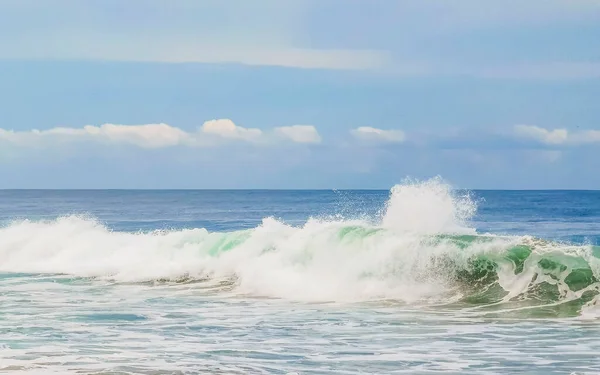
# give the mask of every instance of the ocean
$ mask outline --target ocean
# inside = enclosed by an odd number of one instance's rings
[[[600,374],[600,191],[477,191],[455,190],[438,178],[420,182],[405,182],[385,191],[151,190],[13,190],[0,191],[0,373],[25,374],[410,374]]]

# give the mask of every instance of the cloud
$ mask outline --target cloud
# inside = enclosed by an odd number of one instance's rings
[[[579,39],[567,27],[595,26],[600,15],[600,3],[596,0],[541,0],[493,2],[470,0],[452,3],[445,0],[376,2],[367,13],[360,2],[335,1],[329,2],[267,0],[232,6],[216,1],[143,2],[127,2],[117,9],[88,2],[67,2],[70,6],[40,3],[30,0],[10,1],[0,4],[0,59],[78,60],[134,62],[235,64],[257,66],[276,66],[308,69],[379,70],[391,75],[408,76],[469,76],[486,79],[511,79],[570,80],[600,77],[600,62],[584,40]],[[544,46],[553,45],[557,27],[565,27],[565,38],[573,37],[573,43],[560,39],[550,58]],[[523,63],[521,51],[528,51],[528,64]],[[338,14],[334,22],[323,14]],[[539,28],[549,28],[547,33],[539,33]],[[535,33],[548,36],[538,40]],[[143,18],[130,16],[139,13],[144,14]],[[356,24],[366,25],[358,30]]]
[[[289,126],[279,127],[275,129],[276,133],[285,138],[297,143],[321,143],[321,138],[315,127],[311,125],[295,125]]]
[[[81,128],[58,127],[47,130],[16,131],[0,129],[0,139],[22,146],[33,146],[47,143],[89,140],[97,140],[110,143],[121,143],[130,144],[145,148],[160,148],[193,143],[193,135],[164,123],[159,124],[129,125],[106,124],[99,126],[87,125]]]
[[[366,70],[381,68],[389,64],[389,55],[383,51],[368,50],[318,49],[283,47],[262,47],[250,48],[242,46],[228,47],[197,43],[185,44],[177,41],[167,42],[146,37],[138,41],[133,38],[94,43],[84,40],[69,43],[65,40],[43,43],[27,38],[20,38],[9,42],[15,46],[5,44],[0,53],[0,58],[9,59],[56,60],[94,60],[124,62],[189,63],[210,63],[219,64],[236,63],[253,66],[274,66],[309,69]],[[87,48],[91,44],[95,45],[94,49]]]
[[[246,128],[236,125],[231,119],[217,119],[206,121],[196,132],[189,132],[164,123],[135,125],[104,124],[100,126],[87,125],[80,128],[62,127],[57,127],[45,130],[14,131],[0,128],[0,140],[21,147],[37,147],[50,146],[65,143],[93,141],[109,144],[127,144],[150,149],[164,148],[177,146],[196,147],[213,146],[221,140],[267,144],[273,144],[276,136],[283,137],[295,143],[319,143],[321,139],[315,127],[311,125],[296,125],[275,128],[266,133],[257,128]]]
[[[600,143],[600,130],[587,130],[585,131],[577,132],[570,136],[569,138],[573,143],[577,144],[596,143]]]
[[[311,12],[307,3],[296,1],[276,1],[270,0],[232,6],[218,1],[178,1],[166,3],[156,2],[124,2],[118,9],[85,2],[51,5],[23,0],[12,4],[0,4],[0,58],[9,59],[64,60],[85,60],[131,62],[238,64],[276,66],[312,69],[376,69],[386,64],[389,58],[386,52],[374,49],[334,48],[315,48],[309,43],[298,43],[304,40],[310,42],[310,31],[304,17]],[[133,15],[144,14],[142,18]]]
[[[58,147],[62,145],[93,142],[109,145],[127,145],[149,149],[156,149],[174,147],[211,147],[233,143],[245,143],[267,147],[279,144],[282,139],[297,144],[317,144],[322,142],[322,137],[313,125],[297,125],[277,127],[264,130],[239,126],[229,119],[215,119],[204,122],[202,126],[193,131],[189,131],[163,123],[136,125],[104,124],[99,126],[89,125],[77,128],[73,127],[59,127],[43,130],[14,131],[0,128],[0,143],[12,145],[18,148],[35,148]],[[410,144],[412,148],[435,149],[510,149],[527,148],[533,143],[551,147],[580,145],[600,143],[600,130],[591,130],[571,131],[563,128],[551,129],[530,125],[516,125],[510,133],[490,130],[456,130],[447,134],[420,132],[411,133]],[[407,136],[403,131],[395,129],[382,129],[365,126],[350,130],[350,134],[359,141],[370,142],[374,144],[407,142]]]
[[[557,129],[549,130],[541,127],[530,125],[516,125],[514,128],[515,135],[520,138],[531,140],[548,145],[578,145],[594,143],[600,143],[600,130],[586,130],[571,132],[566,129]]]
[[[224,138],[240,139],[243,140],[251,141],[259,139],[264,134],[260,129],[252,128],[246,128],[236,125],[229,119],[219,119],[217,120],[213,120],[207,121],[202,125],[201,130],[203,133],[217,135]]]
[[[517,136],[528,139],[551,145],[564,144],[568,139],[568,131],[565,129],[561,129],[549,130],[537,126],[525,125],[516,125],[514,129]]]
[[[381,141],[386,142],[397,143],[404,142],[406,138],[405,133],[400,130],[385,130],[372,127],[361,127],[351,130],[351,133],[355,138],[366,141]]]

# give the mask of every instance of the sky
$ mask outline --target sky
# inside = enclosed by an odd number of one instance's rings
[[[439,176],[458,188],[487,189],[600,189],[600,0],[506,0],[502,1],[392,0],[255,0],[161,0],[0,0],[0,188],[163,188],[388,189],[408,177],[422,179]]]

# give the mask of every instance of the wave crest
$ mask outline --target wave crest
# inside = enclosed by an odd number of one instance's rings
[[[599,292],[600,252],[596,246],[568,246],[526,237],[481,236],[466,225],[476,206],[468,196],[455,197],[439,179],[421,184],[407,184],[393,188],[381,225],[373,225],[361,220],[328,220],[310,219],[303,226],[295,227],[271,218],[264,219],[262,224],[253,229],[221,233],[198,229],[136,233],[114,232],[93,219],[69,216],[50,221],[20,221],[0,229],[0,272],[69,274],[79,277],[92,277],[121,282],[138,282],[156,280],[177,280],[183,278],[212,281],[234,280],[232,286],[237,293],[309,301],[363,301],[388,299],[412,303],[455,303],[465,305],[526,303],[541,304],[575,301],[576,306],[594,302]]]

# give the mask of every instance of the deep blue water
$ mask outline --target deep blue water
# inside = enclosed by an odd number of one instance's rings
[[[274,217],[294,225],[303,224],[309,217],[326,218],[338,215],[345,218],[378,218],[391,194],[386,190],[197,190],[0,190],[0,221],[5,222],[17,219],[51,219],[70,214],[91,216],[96,218],[114,230],[130,231],[162,229],[205,228],[211,231],[229,231],[257,227],[265,217]],[[543,191],[472,190],[471,194],[479,209],[471,222],[478,231],[499,234],[528,235],[576,243],[600,244],[600,191],[549,190]]]

